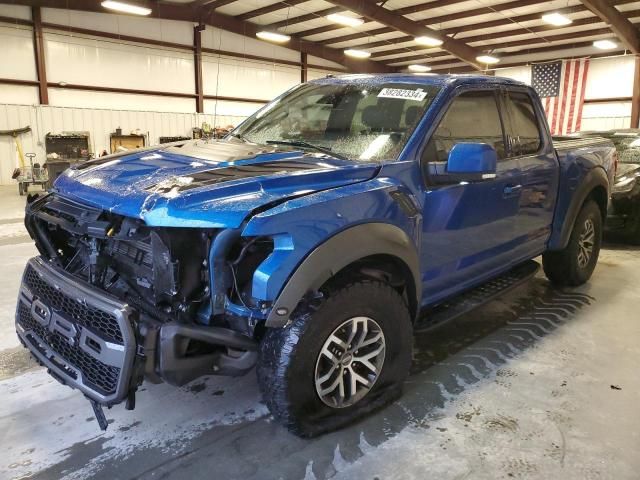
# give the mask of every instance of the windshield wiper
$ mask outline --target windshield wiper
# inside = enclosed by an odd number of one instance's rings
[[[241,140],[246,143],[251,143],[245,136],[239,133],[230,132],[226,135],[228,136],[237,138]]]
[[[294,141],[278,140],[268,140],[264,143],[269,144],[276,144],[287,145],[297,147],[301,147],[315,150],[333,157],[343,160],[349,160],[345,156],[338,154],[334,152],[329,148],[316,145],[305,141],[299,140]]]

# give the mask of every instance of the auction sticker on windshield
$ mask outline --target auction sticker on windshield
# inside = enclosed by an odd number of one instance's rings
[[[426,97],[427,93],[421,89],[414,90],[393,88],[383,88],[377,96],[381,98],[395,98],[409,100],[422,101]]]

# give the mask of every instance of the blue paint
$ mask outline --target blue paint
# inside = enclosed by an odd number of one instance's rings
[[[460,143],[453,146],[449,155],[447,165],[447,172],[465,174],[465,173],[492,174],[496,173],[497,153],[494,148],[486,144],[478,143]]]
[[[195,142],[195,147],[160,147],[107,159],[105,163],[81,170],[69,170],[56,181],[55,190],[65,197],[119,214],[139,218],[154,227],[240,228],[244,237],[265,236],[274,239],[274,252],[255,270],[251,295],[258,301],[273,302],[295,270],[316,247],[343,230],[366,222],[383,222],[399,227],[412,239],[420,257],[422,305],[432,304],[484,281],[518,263],[534,257],[559,242],[560,229],[579,184],[593,168],[604,168],[611,177],[612,155],[608,145],[555,153],[538,97],[527,85],[498,77],[394,74],[390,75],[353,75],[317,80],[315,84],[340,84],[377,85],[392,82],[413,86],[428,85],[442,87],[398,155],[383,162],[356,162],[284,147],[247,144],[231,139],[215,142]],[[495,149],[477,144],[459,144],[453,150],[449,171],[460,173],[496,173],[493,179],[439,185],[428,180],[420,160],[426,144],[453,97],[471,89],[498,91],[511,88],[532,95],[542,134],[540,151],[533,155],[496,160]],[[187,181],[190,176],[237,166],[248,167],[291,161],[308,163],[312,169],[238,179],[172,193],[154,190],[157,185],[171,186]],[[236,314],[264,318],[264,313],[229,304],[227,309]],[[392,195],[398,191],[415,204],[415,212],[407,211]],[[269,104],[255,115],[269,111]]]

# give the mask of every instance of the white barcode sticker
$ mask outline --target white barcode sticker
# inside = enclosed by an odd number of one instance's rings
[[[426,97],[427,93],[421,89],[413,90],[408,89],[388,88],[383,88],[377,96],[381,98],[395,98],[399,99],[408,100],[422,101]]]

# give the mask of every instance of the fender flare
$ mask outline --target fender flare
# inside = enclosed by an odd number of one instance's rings
[[[366,223],[351,227],[336,234],[315,248],[296,269],[284,286],[275,301],[266,321],[266,327],[282,327],[287,324],[290,315],[307,293],[318,289],[328,280],[346,266],[360,259],[373,255],[382,254],[394,256],[403,262],[411,273],[414,289],[415,305],[420,305],[421,289],[421,282],[419,257],[412,239],[401,229],[393,225],[384,223]]]
[[[595,167],[590,170],[581,181],[571,199],[570,204],[564,216],[564,220],[559,227],[559,235],[554,238],[549,245],[549,250],[561,250],[566,248],[577,217],[584,203],[590,194],[598,187],[604,188],[607,193],[607,199],[609,195],[609,180],[604,169],[600,167]],[[606,216],[606,206],[603,215]]]

